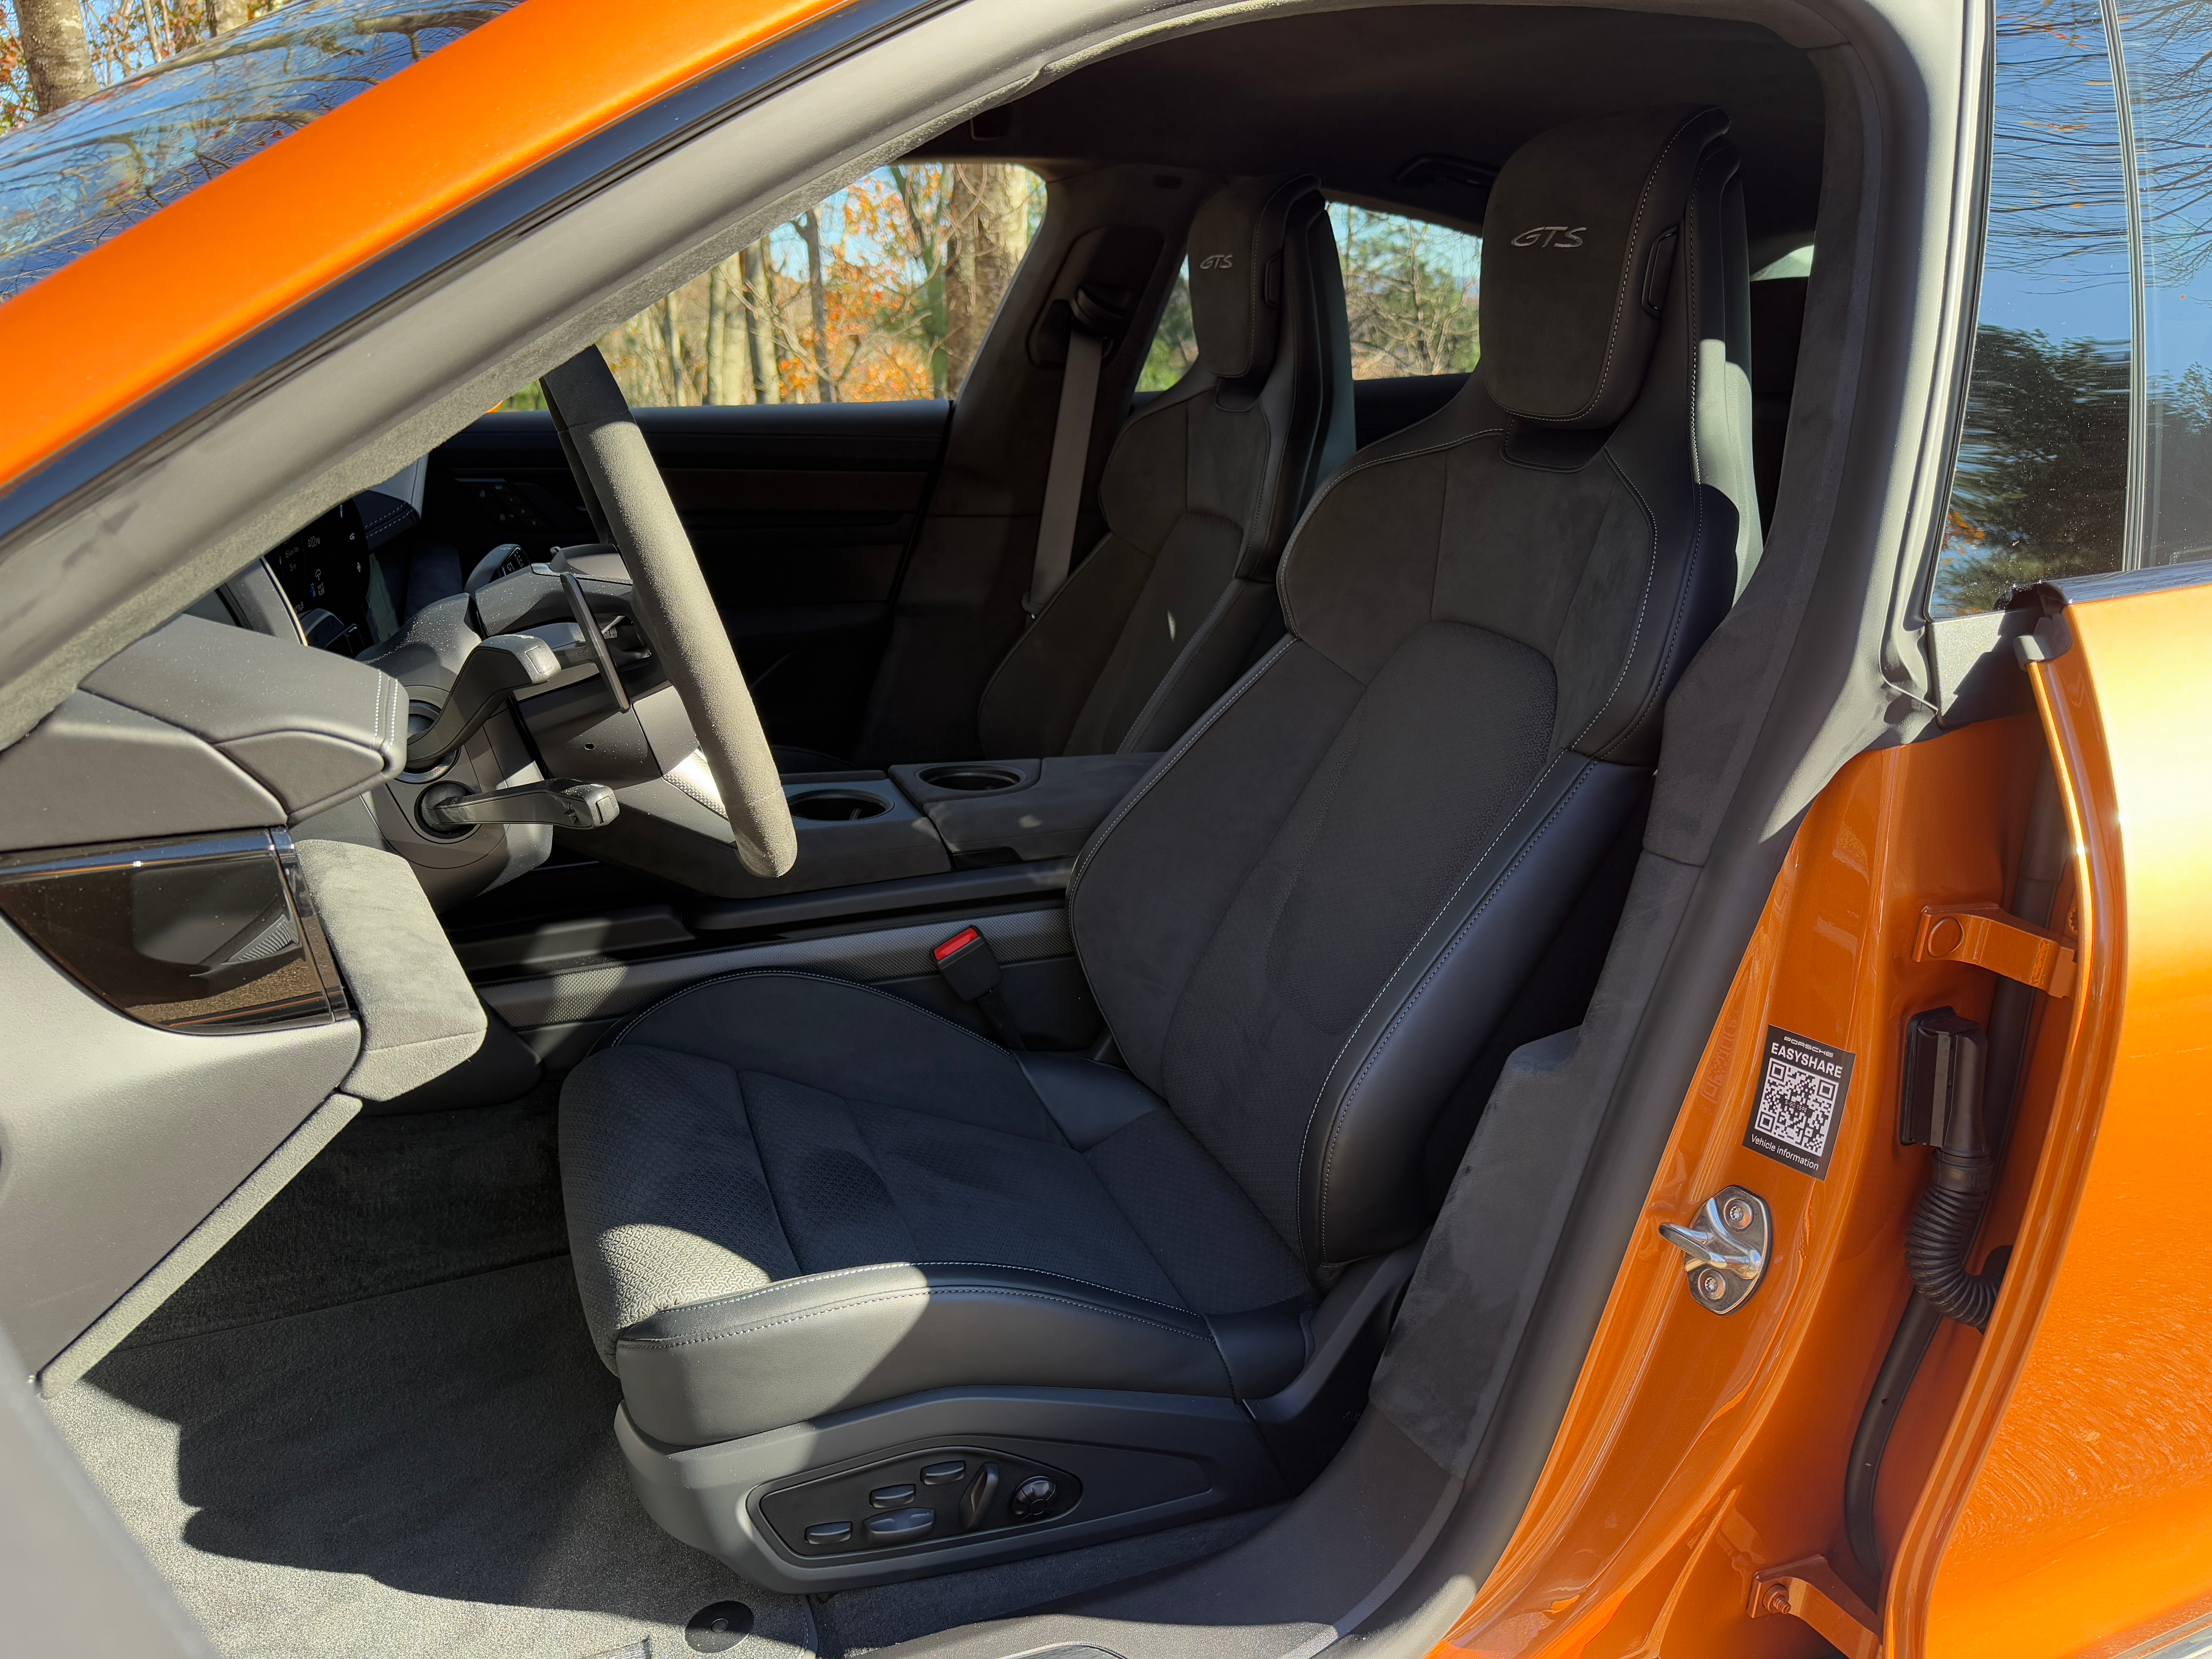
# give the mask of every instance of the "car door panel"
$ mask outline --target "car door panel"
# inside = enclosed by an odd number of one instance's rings
[[[9,750],[0,779],[0,1048],[10,1066],[0,1112],[0,1325],[49,1389],[73,1381],[198,1267],[358,1110],[360,1094],[382,1098],[464,1057],[483,1036],[483,1013],[434,924],[410,867],[382,850],[314,841],[309,822],[335,799],[356,799],[404,765],[406,701],[396,682],[343,656],[188,614],[122,651],[90,677],[101,694],[82,693]],[[128,720],[82,718],[87,701]],[[124,788],[81,787],[84,778],[128,780]]]
[[[2204,849],[2212,784],[2198,750],[2212,677],[2203,644],[2212,627],[2212,566],[2199,563],[2064,579],[2020,596],[2038,623],[2023,643],[2064,804],[2076,887],[2061,896],[2052,924],[2079,952],[2070,996],[2050,1011],[2067,1040],[2053,1090],[2052,1121],[1996,1313],[1978,1347],[1893,1570],[1893,1652],[2035,1656],[2123,1650],[2200,1616],[2208,1559],[2201,1498],[2211,1460],[2196,1406],[2212,1382],[2212,1235],[2197,1223],[2212,1132],[2206,1102],[2205,1011],[2212,1003],[2212,864]],[[2033,1561],[2050,1593],[2022,1597],[2021,1563]]]
[[[0,1319],[31,1370],[40,1371],[154,1267],[338,1089],[360,1048],[360,1029],[350,1018],[283,1030],[220,1035],[158,1030],[112,1007],[70,979],[12,927],[0,927],[0,1000],[7,1007],[10,1083],[0,1108],[0,1254],[10,1265],[0,1281]]]

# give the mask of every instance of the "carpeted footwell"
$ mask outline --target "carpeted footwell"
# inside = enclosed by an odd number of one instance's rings
[[[667,1537],[646,1516],[629,1491],[610,1426],[618,1389],[590,1347],[565,1256],[559,1256],[314,1311],[120,1351],[51,1404],[55,1419],[134,1534],[221,1651],[229,1655],[391,1659],[422,1654],[535,1659],[669,1659],[689,1652],[684,1623],[708,1603],[738,1599],[757,1615],[746,1659],[813,1650],[807,1604],[746,1585],[722,1565]]]
[[[1002,1565],[809,1600],[763,1591],[659,1530],[631,1493],[611,1427],[619,1389],[592,1350],[564,1248],[550,1086],[503,1107],[356,1122],[112,1356],[49,1404],[55,1421],[179,1597],[222,1654],[300,1659],[675,1659],[690,1653],[685,1622],[714,1602],[742,1601],[756,1619],[735,1659],[848,1659],[886,1644],[1115,1583],[1223,1549],[1266,1523],[1272,1509]]]

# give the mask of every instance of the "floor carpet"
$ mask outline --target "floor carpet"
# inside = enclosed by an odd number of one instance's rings
[[[125,1341],[127,1346],[157,1344],[565,1254],[568,1248],[559,1183],[554,1091],[550,1083],[514,1103],[471,1110],[357,1118]]]
[[[381,1659],[433,1654],[503,1659],[668,1659],[689,1652],[683,1626],[708,1603],[742,1600],[757,1620],[744,1659],[812,1652],[814,1628],[805,1601],[748,1587],[720,1564],[665,1535],[648,1519],[629,1491],[610,1425],[618,1391],[587,1342],[565,1256],[277,1319],[120,1351],[52,1403],[54,1417],[130,1528],[220,1650],[232,1656]]]
[[[550,1085],[505,1107],[356,1121],[118,1350],[50,1405],[56,1423],[217,1650],[234,1658],[674,1659],[689,1652],[684,1624],[710,1603],[741,1600],[756,1619],[735,1659],[838,1659],[1166,1568],[1229,1547],[1269,1519],[1267,1510],[1038,1559],[818,1599],[768,1593],[658,1529],[631,1494],[611,1427],[619,1389],[591,1347],[565,1254]]]

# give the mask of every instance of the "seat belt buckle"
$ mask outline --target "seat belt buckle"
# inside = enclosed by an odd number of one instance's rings
[[[1003,973],[991,946],[978,928],[971,925],[939,943],[932,949],[933,960],[949,987],[963,1000],[978,1007],[990,1022],[1004,1046],[1011,1049],[1024,1049],[1026,1046],[1000,990]]]
[[[952,989],[964,1000],[973,1002],[999,988],[1002,972],[990,945],[977,928],[970,925],[934,946],[932,952],[936,965]]]

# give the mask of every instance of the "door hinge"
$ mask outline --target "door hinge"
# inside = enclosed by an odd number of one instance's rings
[[[2023,922],[1993,904],[1928,906],[1923,911],[1914,950],[1915,961],[1950,960],[1978,965],[2060,999],[2069,995],[2075,973],[2075,951],[2057,935]]]
[[[1753,1618],[1791,1616],[1805,1623],[1849,1659],[1880,1659],[1882,1646],[1874,1613],[1829,1566],[1824,1557],[1815,1556],[1757,1573],[1753,1583],[1750,1613]]]

